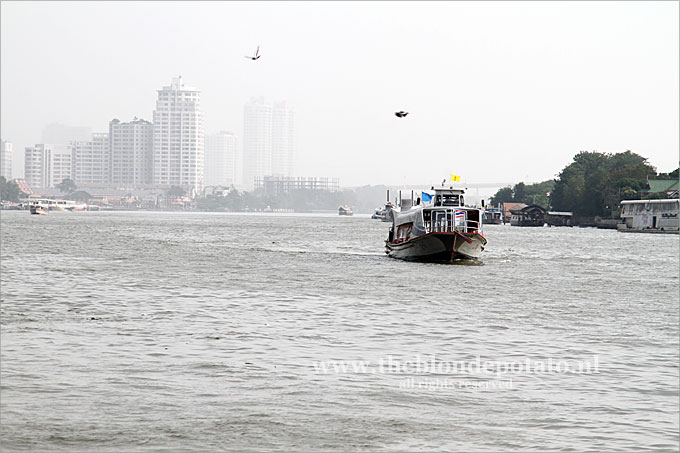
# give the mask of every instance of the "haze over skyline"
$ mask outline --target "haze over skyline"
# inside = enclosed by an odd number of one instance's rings
[[[151,120],[158,90],[178,75],[201,91],[206,135],[223,130],[243,131],[243,107],[253,96],[285,101],[296,108],[298,150],[296,175],[339,177],[342,185],[436,183],[452,172],[469,182],[536,182],[554,177],[579,150],[621,152],[629,149],[648,158],[660,172],[677,168],[679,144],[678,2],[499,3],[495,2],[412,3],[402,2],[358,3],[78,2],[2,2],[1,124],[2,139],[14,143],[13,174],[23,175],[23,148],[40,142],[43,128],[51,123],[90,127],[93,132],[106,132],[111,118],[128,121],[135,117]],[[262,58],[255,62],[244,58],[259,45]],[[411,112],[407,118],[395,118],[395,110]]]

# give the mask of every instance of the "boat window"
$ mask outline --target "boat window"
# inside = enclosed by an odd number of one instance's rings
[[[443,195],[442,204],[444,206],[458,206],[459,204],[459,195],[445,194]]]

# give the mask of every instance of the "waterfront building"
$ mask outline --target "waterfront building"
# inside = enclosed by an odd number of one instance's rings
[[[200,91],[196,88],[185,85],[180,77],[172,79],[171,84],[158,91],[158,97],[153,115],[153,145],[152,180],[155,185],[168,186],[176,185],[189,189],[200,190],[203,185],[204,157],[204,122],[203,115],[200,109]]]
[[[25,179],[28,185],[34,189],[39,189],[50,188],[59,183],[64,179],[72,179],[71,153],[69,148],[64,145],[42,144],[36,144],[34,147],[25,147]]]
[[[154,127],[151,122],[136,118],[129,122],[121,122],[116,118],[109,123],[109,133],[110,163],[109,180],[111,184],[118,186],[136,187],[153,183],[153,139]]]
[[[642,232],[677,233],[680,229],[680,199],[674,199],[636,200],[627,200],[621,201],[621,215],[622,222],[617,225],[618,231],[631,232]]]
[[[1,141],[0,156],[0,176],[4,176],[6,180],[12,180],[12,161],[13,151],[12,143],[8,141],[3,140]]]
[[[277,195],[275,194],[285,193],[300,189],[330,191],[340,191],[339,179],[335,178],[319,177],[297,177],[275,176],[255,177],[255,189],[263,189],[268,194]]]
[[[205,157],[204,180],[205,186],[229,186],[236,183],[237,163],[237,136],[230,132],[223,131],[205,136]]]
[[[110,156],[109,137],[109,133],[94,133],[89,141],[74,141],[68,146],[71,152],[71,156],[73,169],[73,180],[78,185],[105,185],[109,183],[109,160]]]
[[[291,177],[293,173],[293,168],[295,152],[295,112],[284,102],[272,103],[261,97],[251,99],[244,108],[243,159],[243,180],[245,188],[254,188],[255,178],[262,178],[266,176],[274,176]]]

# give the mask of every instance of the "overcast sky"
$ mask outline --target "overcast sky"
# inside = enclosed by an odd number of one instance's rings
[[[370,184],[433,183],[454,172],[469,182],[536,182],[554,177],[580,149],[614,153],[629,149],[646,157],[662,172],[679,166],[679,2],[449,2],[418,3],[402,2],[270,2],[147,2],[1,2],[1,135],[15,144],[14,177],[23,176],[23,147],[40,142],[43,128],[50,123],[92,127],[93,132],[107,132],[110,119],[130,120],[135,116],[151,120],[157,91],[177,75],[201,90],[207,133],[228,129],[242,136],[243,105],[252,95],[287,101],[297,111],[298,161],[296,173],[305,176],[336,176],[343,186]],[[256,62],[243,58],[259,45],[263,57]],[[393,115],[402,109],[412,113],[402,120]]]

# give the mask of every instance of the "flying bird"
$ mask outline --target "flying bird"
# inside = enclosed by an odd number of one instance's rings
[[[258,46],[254,55],[252,56],[246,56],[244,57],[250,59],[254,61],[259,59],[260,58],[259,51],[259,46]]]
[[[406,117],[409,113],[410,112],[399,111],[394,113],[396,114],[395,115],[400,118]]]

